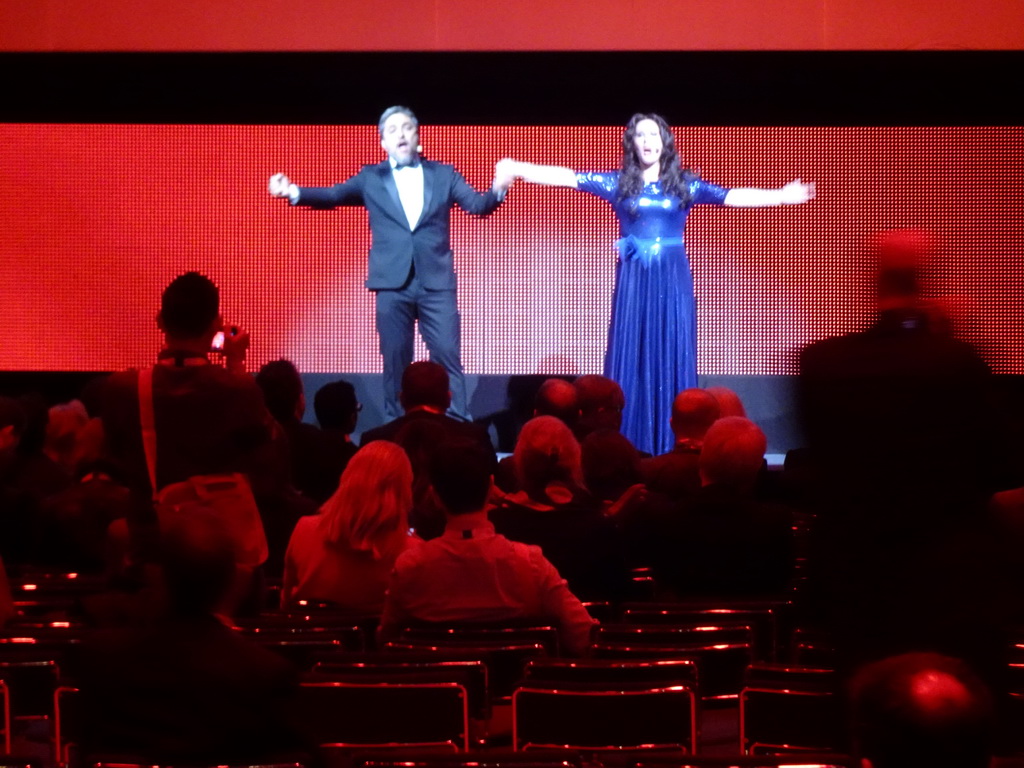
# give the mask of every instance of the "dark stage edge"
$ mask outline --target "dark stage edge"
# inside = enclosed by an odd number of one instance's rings
[[[787,450],[804,446],[799,423],[798,375],[738,376],[708,375],[699,377],[700,387],[725,386],[735,391],[744,403],[748,416],[767,434],[769,464],[781,462]],[[547,375],[466,375],[470,411],[475,421],[488,421],[497,449],[501,452],[511,452],[515,434],[529,416],[534,392]],[[0,395],[18,396],[30,392],[39,392],[51,405],[76,398],[87,381],[105,374],[94,372],[46,372],[0,371]],[[315,392],[327,382],[343,378],[353,384],[362,407],[355,438],[384,422],[382,380],[381,374],[339,373],[335,374],[303,374],[303,380],[308,404],[305,421],[316,424],[312,405]],[[1024,441],[1024,375],[998,375],[993,377],[996,404],[1006,429]]]
[[[736,391],[744,402],[749,417],[759,424],[768,437],[769,453],[780,454],[800,444],[795,408],[796,376],[706,376],[700,378],[700,386],[726,386]],[[546,375],[466,375],[470,412],[475,420],[488,422],[499,452],[511,452],[515,434],[530,414],[533,396]],[[40,392],[50,404],[65,402],[76,397],[88,380],[103,374],[91,372],[22,372],[0,371],[0,394],[16,396],[31,392]],[[338,373],[334,374],[304,374],[303,379],[308,404],[305,420],[314,424],[313,397],[319,388],[330,381],[345,379],[355,386],[358,399],[362,406],[356,435],[384,423],[382,378],[381,374]]]

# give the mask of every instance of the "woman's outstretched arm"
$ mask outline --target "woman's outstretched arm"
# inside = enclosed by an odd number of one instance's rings
[[[804,183],[799,179],[795,180],[778,189],[742,188],[736,188],[730,189],[725,198],[723,205],[737,207],[766,207],[790,204],[798,204],[803,203],[815,197],[815,186],[814,182]]]
[[[532,183],[554,186],[577,188],[577,180],[575,171],[565,167],[549,165],[542,165],[518,161],[508,158],[499,161],[496,166],[496,175],[511,175]]]

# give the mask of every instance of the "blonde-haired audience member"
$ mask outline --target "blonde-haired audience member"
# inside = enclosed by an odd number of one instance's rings
[[[342,475],[338,488],[316,515],[300,518],[292,534],[285,556],[281,606],[286,607],[301,599],[328,602],[354,612],[376,614],[382,610],[388,581],[395,559],[416,540],[409,536],[408,516],[412,506],[412,468],[404,451],[396,444],[386,441],[375,441],[355,453]]]

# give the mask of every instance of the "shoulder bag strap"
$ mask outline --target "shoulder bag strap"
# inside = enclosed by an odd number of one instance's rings
[[[138,389],[139,409],[142,441],[152,493],[155,500],[157,495],[156,471],[157,448],[153,396],[153,378],[154,368],[150,367],[138,371]]]

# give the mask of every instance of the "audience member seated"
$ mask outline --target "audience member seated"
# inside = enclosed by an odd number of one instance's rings
[[[302,421],[306,408],[306,401],[301,376],[293,363],[283,358],[264,364],[254,378],[262,391],[267,408],[287,435],[291,482],[299,492],[319,504],[327,500],[335,492],[344,464],[341,455],[335,450],[336,442],[328,437],[316,426]]]
[[[866,768],[905,768],[909,766],[926,766],[930,768],[987,768],[990,762],[993,731],[993,705],[989,691],[964,663],[956,659],[932,653],[908,653],[865,665],[855,675],[850,685],[852,750]]]
[[[356,396],[355,387],[349,382],[342,379],[324,384],[314,395],[314,410],[319,426],[328,439],[329,450],[333,452],[339,467],[339,473],[332,488],[332,493],[345,467],[357,450],[357,446],[352,440],[351,435],[357,428],[359,413],[362,407]]]
[[[401,430],[410,423],[420,421],[433,425],[437,431],[439,439],[446,435],[464,435],[479,441],[482,445],[490,447],[491,443],[486,428],[451,417],[446,414],[451,402],[451,396],[447,371],[439,364],[428,361],[419,361],[411,364],[403,373],[399,397],[404,411],[403,415],[379,427],[364,432],[359,445],[364,446],[376,440],[388,440],[395,442]]]
[[[248,334],[226,326],[219,313],[219,290],[208,278],[192,271],[174,279],[162,294],[158,323],[164,335],[164,346],[152,371],[153,410],[156,439],[156,490],[203,474],[244,473],[249,479],[266,526],[271,527],[273,518],[281,513],[278,502],[288,485],[287,446],[285,437],[264,404],[262,393],[251,377],[245,374],[245,356],[249,341]],[[102,418],[110,457],[119,465],[135,501],[129,524],[135,558],[143,555],[154,546],[156,522],[150,501],[153,495],[143,443],[139,399],[139,371],[129,370],[112,375],[106,382]],[[225,332],[224,349],[225,367],[210,363],[211,342],[218,331]]]
[[[701,486],[698,463],[704,436],[708,429],[720,416],[719,404],[715,397],[703,389],[691,388],[682,391],[675,397],[670,423],[676,442],[672,452],[645,459],[641,465],[644,481],[648,488],[678,500],[692,496]]]
[[[53,406],[49,409],[43,451],[50,459],[63,468],[71,476],[77,476],[81,463],[98,459],[102,446],[102,423],[97,419],[90,419],[83,403],[77,399],[66,403]]]
[[[757,501],[753,491],[764,460],[766,437],[752,421],[739,417],[729,417],[715,422],[705,434],[699,464],[702,487],[682,505],[679,514],[670,520],[662,535],[651,532],[652,547],[661,542],[657,556],[656,573],[659,583],[675,592],[678,597],[739,597],[779,593],[787,587],[793,567],[792,514],[786,507]]]
[[[714,397],[719,407],[719,417],[722,418],[732,416],[737,416],[747,418],[747,414],[742,401],[737,393],[733,390],[727,387],[721,386],[712,386],[705,389],[707,393]]]
[[[40,515],[41,506],[48,497],[61,492],[71,485],[72,479],[67,470],[55,462],[43,452],[48,415],[45,403],[39,395],[29,395],[17,399],[0,396],[0,555],[11,569],[34,564],[46,546]]]
[[[44,500],[40,508],[40,520],[47,544],[40,553],[36,564],[57,571],[100,574],[109,566],[108,557],[107,531],[114,520],[125,520],[131,511],[131,497],[129,489],[119,480],[116,467],[106,460],[95,460],[81,465],[74,485]]]
[[[493,458],[477,442],[463,438],[441,443],[431,458],[429,469],[430,482],[445,512],[448,521],[443,535],[405,552],[397,559],[387,594],[380,630],[382,641],[395,637],[402,626],[417,622],[493,622],[528,618],[555,622],[563,648],[572,654],[581,655],[588,647],[590,629],[594,621],[538,547],[512,541],[496,533],[484,510],[492,484]]]
[[[666,520],[677,515],[676,506],[668,497],[648,489],[642,482],[640,454],[631,442],[619,432],[607,429],[593,432],[584,439],[581,446],[583,474],[586,486],[601,505],[605,515],[613,521],[621,536],[622,547],[630,567],[647,567],[652,565],[652,542],[647,540],[647,531],[664,529]]]
[[[533,417],[544,415],[554,416],[565,423],[571,430],[575,428],[580,414],[576,386],[562,378],[551,378],[544,381],[538,389],[534,402]],[[495,484],[503,493],[510,493],[520,490],[516,476],[514,461],[512,456],[508,456],[500,461],[495,476]]]
[[[281,607],[289,607],[301,599],[329,603],[355,613],[379,615],[383,607],[386,586],[396,558],[417,540],[409,535],[408,515],[412,506],[412,467],[402,448],[388,441],[376,441],[357,452],[343,474],[338,488],[317,515],[300,518],[292,534],[285,557]]]
[[[574,383],[579,411],[579,415],[573,431],[578,440],[582,440],[591,432],[601,429],[612,429],[618,432],[621,428],[622,414],[625,403],[625,396],[619,384],[608,377],[593,374],[578,377]]]
[[[625,553],[611,519],[604,515],[600,504],[583,486],[580,446],[567,426],[553,416],[539,416],[527,423],[520,434],[513,456],[521,490],[500,500],[490,513],[496,530],[514,541],[537,545],[565,578],[573,592],[586,600],[615,600],[626,596],[629,584]]]
[[[132,755],[154,764],[215,765],[267,760],[299,745],[286,720],[298,675],[288,662],[223,625],[214,614],[234,576],[232,544],[209,518],[199,512],[185,524],[163,532],[160,544],[164,611],[152,625],[140,628],[100,630],[85,638],[69,672],[81,690],[82,754]]]
[[[445,515],[430,490],[427,462],[439,443],[455,437],[464,437],[478,442],[484,450],[494,457],[494,450],[486,429],[478,424],[465,422],[445,415],[451,400],[448,373],[442,366],[432,362],[422,361],[412,363],[403,374],[400,400],[405,410],[404,415],[382,426],[363,433],[360,445],[365,446],[377,440],[388,440],[403,446],[413,466],[413,506],[409,523],[421,538],[428,540],[441,535],[445,527]]]

